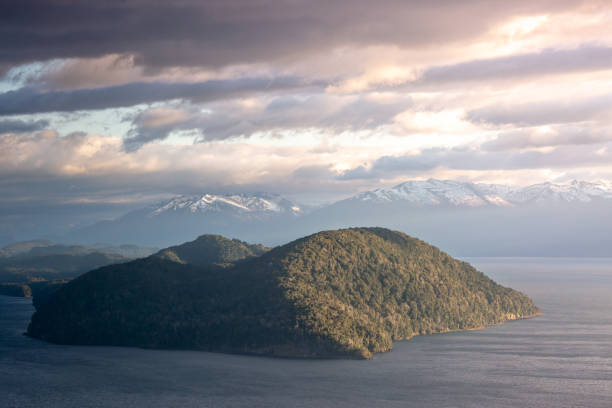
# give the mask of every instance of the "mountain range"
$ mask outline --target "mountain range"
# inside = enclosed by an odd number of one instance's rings
[[[263,218],[283,214],[298,216],[304,212],[301,207],[278,195],[263,193],[249,194],[237,194],[221,195],[207,194],[191,196],[178,196],[160,205],[151,207],[148,214],[150,217],[161,216],[166,213],[183,213],[196,214],[219,213],[232,214],[238,217],[251,218]]]
[[[549,182],[522,187],[515,187],[498,184],[480,184],[447,180],[430,179],[425,181],[408,181],[388,189],[378,189],[357,194],[349,200],[383,203],[398,201],[404,201],[420,206],[443,205],[477,207],[488,206],[517,206],[535,203],[543,205],[555,203],[588,202],[599,199],[612,199],[612,186],[604,182],[594,183],[575,180],[566,184],[555,184]]]
[[[608,215],[612,205],[612,184],[605,182],[574,181],[563,184],[549,182],[522,187],[430,179],[408,181],[392,187],[365,191],[343,200],[317,207],[302,205],[278,195],[265,193],[245,194],[206,194],[178,197],[131,212],[115,220],[103,221],[68,234],[65,238],[68,242],[90,243],[102,241],[163,247],[177,241],[193,239],[204,232],[273,245],[330,227],[338,228],[362,225],[390,227],[424,238],[458,256],[612,256],[612,242],[607,233],[612,224]]]

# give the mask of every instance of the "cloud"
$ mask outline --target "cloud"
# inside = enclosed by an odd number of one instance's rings
[[[49,126],[49,121],[47,120],[26,121],[22,120],[0,120],[0,134],[7,133],[20,133],[33,132],[41,130]]]
[[[482,144],[481,148],[486,151],[502,151],[534,148],[551,147],[567,145],[578,145],[597,144],[612,141],[612,130],[605,128],[603,129],[568,125],[552,127],[547,126],[523,129],[518,129],[499,133],[495,138]]]
[[[63,89],[86,88],[110,86],[133,82],[137,82],[143,78],[142,68],[134,67],[134,58],[130,55],[120,55],[112,54],[96,58],[75,58],[44,66],[40,73],[29,78],[29,83],[50,88],[54,90]]]
[[[0,134],[0,183],[3,193],[0,204],[3,214],[24,215],[23,220],[29,219],[24,212],[39,210],[53,219],[55,212],[66,213],[68,208],[81,215],[81,220],[92,220],[103,216],[117,216],[129,209],[157,200],[162,196],[208,192],[242,192],[267,191],[301,197],[306,200],[341,199],[361,189],[378,187],[381,179],[387,180],[414,177],[443,175],[451,178],[462,172],[471,172],[480,179],[498,171],[510,171],[529,178],[529,169],[554,170],[555,175],[564,172],[591,174],[603,168],[611,175],[612,146],[610,142],[588,145],[560,146],[552,150],[532,151],[487,151],[478,148],[426,149],[414,154],[394,155],[384,146],[356,146],[348,142],[335,141],[333,152],[316,148],[327,136],[322,136],[305,145],[267,144],[257,143],[212,141],[193,145],[149,143],[134,151],[125,151],[122,138],[76,132],[62,136],[50,129],[38,132],[20,134],[10,133]],[[183,114],[167,110],[155,110],[142,115],[142,123],[159,125],[179,119]],[[57,218],[59,225],[69,225],[66,218]],[[0,224],[9,219],[0,217]]]
[[[426,149],[416,154],[393,156],[383,156],[375,160],[368,166],[361,165],[345,171],[337,177],[341,180],[376,179],[392,178],[402,174],[408,177],[418,174],[422,174],[435,169],[472,170],[478,171],[539,169],[548,168],[576,168],[594,166],[608,165],[612,159],[608,144],[594,146],[563,146],[550,151],[487,152],[476,148],[455,148],[451,149],[439,148]]]
[[[409,97],[399,98],[392,101],[379,101],[368,97],[335,95],[301,94],[287,96],[267,97],[263,103],[245,104],[243,100],[219,102],[207,105],[207,109],[203,111],[195,106],[189,105],[176,109],[154,109],[148,110],[137,116],[134,121],[134,127],[125,141],[126,150],[133,151],[150,141],[166,139],[173,131],[192,131],[200,141],[222,140],[239,137],[249,137],[258,132],[283,132],[309,129],[337,134],[346,131],[370,131],[391,123],[397,114],[408,108],[412,103]]]
[[[292,176],[297,179],[306,180],[324,180],[328,179],[330,180],[335,179],[338,173],[332,170],[332,165],[311,165],[309,166],[303,166],[298,168],[292,172]]]
[[[0,1],[0,76],[0,137],[0,176],[2,213],[19,210],[18,201],[35,211],[36,204],[144,202],[162,194],[264,190],[307,197],[342,196],[392,178],[468,175],[481,181],[512,173],[519,182],[568,174],[612,174],[609,125],[612,102],[612,41],[607,36],[611,20],[610,5],[602,0],[520,0],[505,2],[431,0],[427,1],[286,1],[112,0],[100,2],[74,2],[63,0]]]
[[[182,122],[188,118],[188,114],[184,111],[166,107],[157,107],[145,111],[138,115],[136,120],[141,126],[149,128],[155,128],[167,126]]]
[[[439,66],[428,68],[417,81],[420,83],[441,83],[453,81],[487,81],[493,79],[508,79],[523,78],[536,75],[553,74],[612,69],[612,47],[586,46],[566,50],[548,49],[535,53],[508,56],[464,62],[452,65]]]
[[[216,186],[266,183],[276,191],[297,168],[312,169],[322,164],[317,153],[303,154],[303,147],[214,142],[191,145],[169,145],[158,143],[149,144],[135,152],[124,152],[121,138],[77,132],[64,136],[50,130],[22,135],[8,133],[0,135],[0,185],[17,185],[25,196],[36,194],[44,195],[50,191],[61,196],[71,197],[84,188],[88,192],[107,190],[121,190],[127,187],[137,191],[158,190],[160,185],[167,185],[171,189],[210,187]],[[39,183],[40,190],[30,189],[29,183]]]
[[[551,48],[545,42],[533,52],[526,53],[522,50],[508,50],[501,55],[482,59],[481,55],[486,53],[467,49],[464,55],[457,56],[453,55],[453,49],[441,50],[438,59],[424,53],[420,61],[416,55],[409,57],[404,50],[395,50],[395,55],[380,50],[378,55],[371,53],[367,55],[368,64],[355,61],[343,71],[346,76],[329,87],[328,91],[336,93],[355,93],[367,91],[377,91],[392,90],[416,92],[433,91],[443,88],[472,87],[486,88],[513,85],[520,81],[537,77],[546,77],[612,70],[612,47],[587,43],[581,44],[572,48]],[[459,57],[464,61],[444,65],[440,65],[440,60],[448,59],[455,60]],[[356,64],[363,72],[354,72],[350,69]],[[465,59],[471,56],[479,59]]]
[[[612,93],[578,98],[573,95],[569,95],[555,99],[534,102],[507,104],[503,103],[495,104],[471,110],[466,115],[466,119],[474,123],[498,125],[534,126],[561,123],[581,122],[592,119],[611,110],[612,102]]]
[[[122,139],[79,132],[60,137],[54,130],[27,134],[0,134],[0,241],[5,242],[40,237],[40,233],[61,233],[75,225],[85,226],[99,220],[118,217],[129,211],[178,194],[226,193],[266,191],[304,200],[308,203],[314,200],[339,199],[356,191],[356,186],[349,182],[336,180],[333,174],[324,175],[329,166],[314,153],[304,154],[304,147],[213,142],[191,145],[148,144],[137,151],[127,152],[122,149]],[[344,158],[352,156],[350,149],[345,149]]]
[[[189,66],[217,67],[274,60],[301,59],[308,55],[354,45],[390,44],[403,48],[436,45],[471,38],[488,31],[492,25],[506,21],[513,16],[548,13],[575,8],[576,3],[568,0],[514,1],[492,6],[477,0],[450,2],[445,0],[421,1],[389,1],[379,4],[364,0],[330,2],[321,0],[289,2],[283,1],[254,2],[247,0],[210,1],[184,0],[178,2],[130,0],[126,1],[84,2],[75,3],[57,0],[24,0],[0,2],[0,50],[0,63],[16,64],[60,58],[87,58],[113,54],[134,54],[137,63],[150,70],[162,67]]]
[[[91,110],[131,106],[139,104],[176,99],[185,99],[197,102],[207,102],[215,100],[237,97],[260,92],[270,93],[280,91],[312,87],[323,87],[322,83],[294,77],[278,77],[274,78],[244,78],[228,80],[212,80],[194,83],[132,83],[101,88],[43,92],[33,88],[22,88],[0,94],[0,115],[28,114],[48,112],[67,112],[79,110]]]
[[[440,149],[433,149],[423,154],[400,156],[383,156],[375,160],[370,167],[361,165],[343,172],[337,178],[341,180],[365,179],[372,178],[384,178],[399,173],[412,173],[429,171],[440,165],[439,159],[433,156],[441,156],[444,150]]]

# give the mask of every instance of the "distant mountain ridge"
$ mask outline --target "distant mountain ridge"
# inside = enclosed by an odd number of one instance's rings
[[[430,179],[422,181],[409,181],[387,189],[378,189],[360,193],[350,198],[337,202],[306,216],[303,225],[326,225],[338,228],[363,224],[391,228],[415,235],[446,249],[455,256],[538,256],[589,257],[612,256],[612,237],[609,232],[612,228],[612,188],[609,182],[596,182],[542,183],[524,187]]]
[[[25,257],[30,258],[39,256],[60,255],[70,255],[74,256],[95,253],[100,253],[112,255],[117,255],[128,258],[138,258],[147,256],[157,251],[156,247],[143,247],[135,245],[114,245],[99,243],[91,245],[70,245],[62,244],[48,240],[32,240],[13,243],[0,249],[0,263],[6,258],[21,258]]]
[[[140,247],[132,245],[118,246],[99,244],[93,246],[73,245],[64,245],[46,240],[18,242],[0,249],[0,283],[9,283],[13,286],[17,284],[25,287],[34,282],[61,280],[75,277],[92,269],[115,263],[125,262],[131,259],[151,255],[157,248]]]
[[[72,233],[65,239],[70,242],[90,243],[99,242],[132,243],[149,246],[166,247],[177,241],[190,241],[202,234],[217,234],[250,242],[260,242],[270,247],[327,228],[343,228],[362,225],[387,227],[420,236],[458,256],[612,256],[612,238],[608,232],[612,227],[612,184],[606,181],[598,182],[573,181],[568,183],[541,183],[524,187],[431,179],[407,181],[390,188],[383,188],[362,192],[345,199],[315,208],[298,204],[282,196],[264,193],[246,194],[203,194],[177,197],[127,214],[114,220],[100,222]]]
[[[612,183],[603,181],[591,182],[574,180],[568,183],[557,183],[547,182],[525,186],[515,186],[500,184],[475,183],[450,180],[429,179],[427,180],[409,180],[389,188],[380,188],[359,193],[346,199],[381,203],[397,201],[403,201],[423,206],[446,204],[456,206],[478,207],[487,205],[500,206],[512,206],[533,203],[558,202],[590,202],[594,199],[612,199]],[[276,194],[264,193],[244,194],[215,194],[206,193],[198,195],[181,195],[148,208],[148,216],[153,217],[168,213],[187,213],[196,214],[219,213],[230,213],[241,216],[257,216],[283,214],[290,214],[294,216],[302,216],[309,212],[309,207],[297,204],[288,199]]]
[[[186,195],[178,196],[151,208],[149,216],[158,216],[170,212],[185,212],[195,214],[215,213],[226,212],[241,216],[261,216],[279,214],[301,215],[305,212],[300,206],[279,195],[267,193],[243,194],[207,194],[184,196]]]
[[[284,233],[286,226],[309,212],[310,207],[295,203],[280,195],[268,193],[238,194],[217,194],[205,193],[196,195],[181,195],[153,205],[130,212],[119,218],[100,222],[73,232],[66,237],[68,241],[85,243],[100,242],[136,243],[141,245],[168,246],[173,242],[192,240],[204,233],[225,235],[230,237],[255,241],[265,228],[265,237],[269,238],[275,235],[275,229],[280,229]]]
[[[14,256],[23,254],[28,252],[35,248],[42,248],[52,246],[57,244],[49,240],[32,240],[26,241],[16,242],[7,246],[0,248],[0,258],[6,258]]]
[[[403,201],[422,206],[448,204],[446,205],[477,207],[490,205],[495,206],[513,206],[534,203],[559,202],[590,202],[594,199],[612,199],[612,187],[609,183],[601,182],[594,183],[575,180],[564,184],[546,182],[525,187],[516,187],[499,184],[485,184],[444,180],[430,179],[423,181],[408,181],[387,189],[383,188],[360,193],[348,199],[381,203],[399,201]]]

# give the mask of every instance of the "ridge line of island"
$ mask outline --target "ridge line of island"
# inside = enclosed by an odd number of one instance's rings
[[[467,263],[455,259],[433,246],[403,233],[382,228],[351,228],[320,232],[272,249],[214,235],[204,235],[191,242],[164,249],[146,258],[95,269],[62,285],[35,303],[37,309],[26,332],[28,336],[60,344],[127,346],[167,349],[186,349],[295,358],[372,358],[374,354],[391,350],[393,341],[406,340],[417,335],[479,329],[509,321],[539,316],[541,312],[526,295],[496,283]]]

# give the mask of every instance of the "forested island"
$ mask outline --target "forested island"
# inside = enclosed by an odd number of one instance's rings
[[[467,263],[455,259],[431,245],[402,233],[381,228],[352,228],[317,233],[272,249],[212,235],[205,235],[192,242],[163,250],[147,258],[100,268],[85,274],[64,285],[39,304],[26,333],[30,336],[60,344],[135,346],[148,348],[189,349],[286,357],[319,358],[371,358],[373,353],[391,351],[393,341],[409,339],[415,335],[480,328],[510,320],[535,316],[540,312],[532,301],[522,293],[499,285]]]

